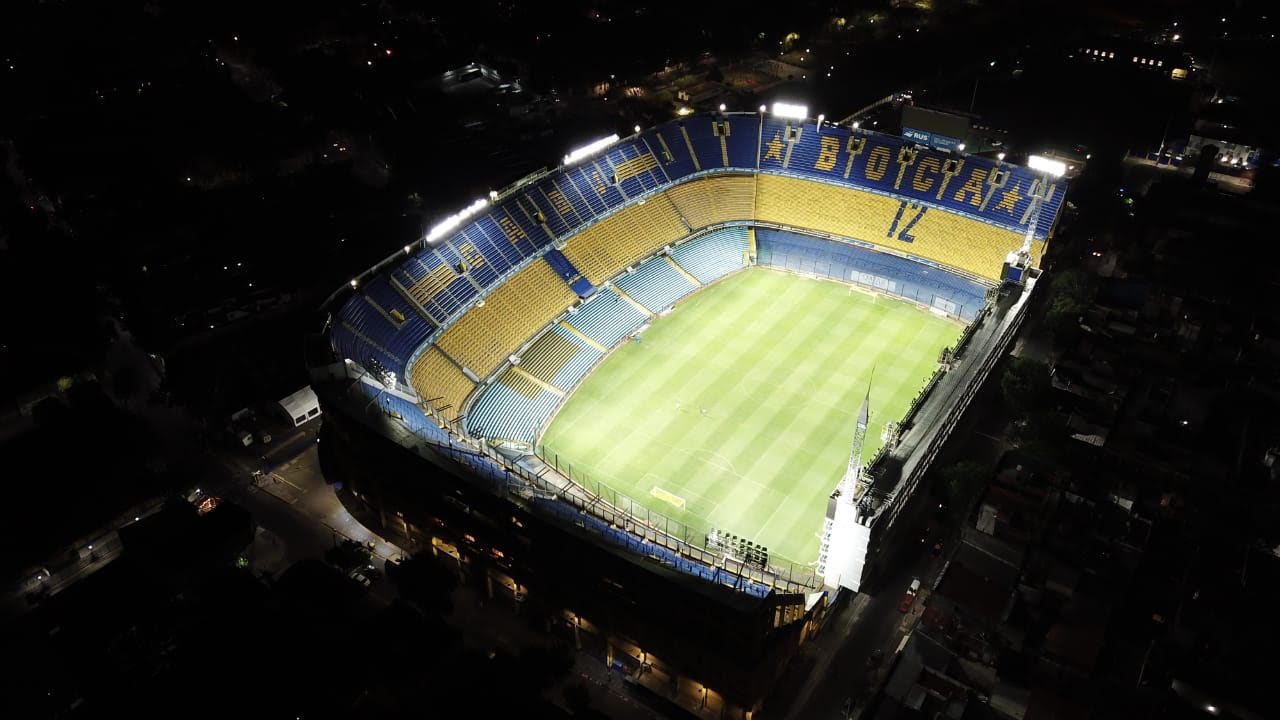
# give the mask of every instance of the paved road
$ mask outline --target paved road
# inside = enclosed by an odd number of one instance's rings
[[[788,709],[768,708],[767,717],[789,720],[832,719],[842,717],[842,709],[847,698],[857,699],[868,688],[874,689],[880,682],[903,638],[916,623],[928,594],[923,592],[910,614],[905,616],[898,611],[899,604],[912,579],[919,577],[926,589],[942,567],[942,559],[919,548],[886,583],[883,589],[873,595],[858,593],[829,619],[825,630],[805,650],[806,659],[794,665],[790,672],[805,675],[807,679],[793,696],[781,701],[790,703]],[[869,673],[866,660],[877,647],[884,655],[880,670]]]

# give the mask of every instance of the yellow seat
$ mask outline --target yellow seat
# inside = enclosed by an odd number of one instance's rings
[[[439,338],[437,346],[479,377],[485,377],[525,341],[571,304],[577,297],[547,263],[537,259],[486,297],[483,306],[473,307]]]
[[[978,277],[999,281],[1003,262],[1008,252],[1021,248],[1022,236],[1017,233],[945,211],[913,205],[904,208],[901,200],[849,188],[791,178],[761,174],[757,179],[756,220],[818,231],[871,243],[895,253],[912,255],[956,268]],[[913,240],[907,243],[900,235],[905,231]]]
[[[434,347],[428,347],[417,360],[410,372],[410,382],[419,395],[449,419],[456,419],[460,413],[464,401],[475,385],[463,373]]]

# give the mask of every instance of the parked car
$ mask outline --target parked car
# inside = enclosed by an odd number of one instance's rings
[[[905,613],[910,610],[919,591],[921,586],[921,582],[919,578],[913,578],[898,608],[900,612]]]
[[[371,580],[359,571],[358,570],[351,572],[349,577],[365,588],[369,588],[371,584]]]

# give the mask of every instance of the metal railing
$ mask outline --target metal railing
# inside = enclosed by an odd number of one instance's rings
[[[584,489],[593,499],[591,505],[606,509],[613,521],[670,549],[714,566],[723,566],[728,562],[736,572],[740,572],[753,580],[793,592],[820,589],[823,583],[814,566],[797,562],[771,552],[766,568],[738,567],[737,561],[726,561],[725,554],[706,548],[705,529],[692,526],[653,509],[608,485],[573,468],[567,461],[562,467],[554,456],[548,461],[546,446],[535,446],[534,454],[545,465]]]
[[[625,535],[628,549],[653,558],[655,549],[661,548],[688,562],[701,564],[707,571],[696,575],[749,592],[753,585],[789,593],[818,591],[824,586],[812,568],[787,561],[785,565],[771,563],[763,568],[748,566],[705,549],[705,539],[688,526],[653,511],[605,485],[586,480],[590,487],[538,458],[540,467],[535,470],[463,435],[459,426],[432,412],[429,405],[423,410],[437,422],[448,441],[414,431],[406,422],[384,411],[378,404],[358,401],[358,418],[374,416],[393,423],[401,433],[401,444],[420,453],[426,451],[463,465],[486,489],[509,500],[521,502],[538,512],[547,509],[543,504],[529,504],[530,495],[565,505],[576,513],[587,514]],[[345,364],[335,364],[328,367],[329,373],[355,378]],[[372,384],[357,381],[353,386],[366,396],[379,390]],[[602,536],[602,528],[578,521],[572,524]],[[569,519],[571,515],[543,512],[560,522]],[[606,539],[612,542],[621,539],[617,533]]]

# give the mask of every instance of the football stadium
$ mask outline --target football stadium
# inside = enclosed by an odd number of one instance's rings
[[[328,298],[323,352],[309,361],[325,410],[324,473],[379,526],[514,604],[671,702],[718,707],[723,717],[750,717],[800,645],[815,632],[837,593],[872,587],[901,531],[898,522],[933,458],[1021,324],[1065,193],[1060,164],[1033,155],[1022,165],[927,146],[808,116],[806,109],[781,103],[759,112],[694,115],[573,150],[557,168],[536,172],[459,210]]]

